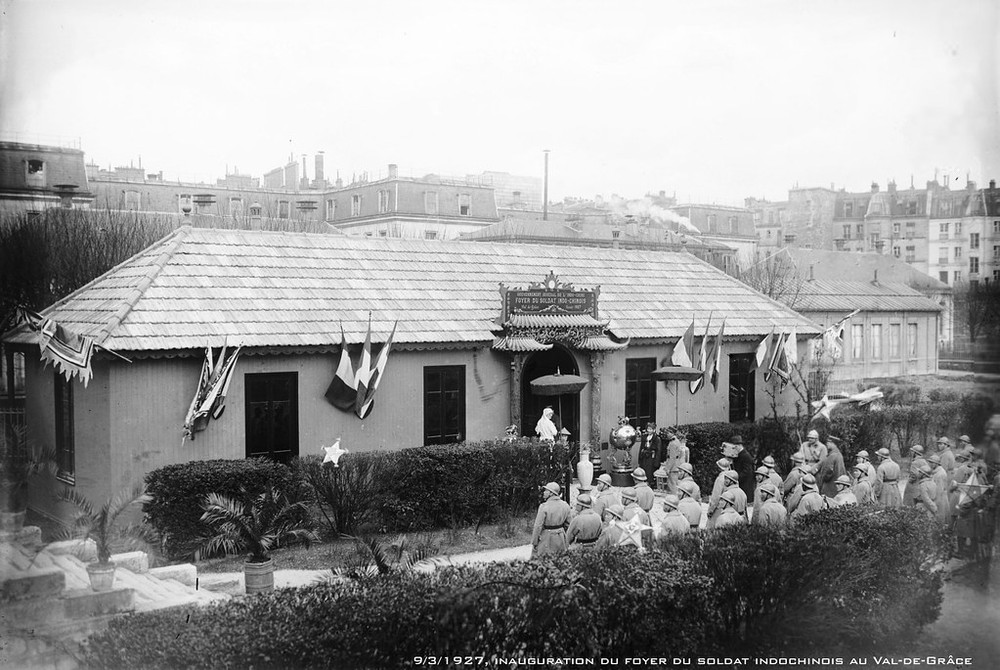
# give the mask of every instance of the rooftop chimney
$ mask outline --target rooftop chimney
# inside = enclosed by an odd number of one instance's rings
[[[971,180],[967,180],[967,187],[966,185],[967,190],[972,191],[976,189],[976,182]]]
[[[878,193],[879,191],[879,187],[878,183],[873,181],[871,185],[871,193]]]
[[[996,187],[996,183],[995,179],[991,179],[989,182],[989,189],[993,191]]]
[[[878,286],[880,285],[878,278],[878,269],[874,269],[874,277],[872,283],[873,285]]]
[[[814,278],[814,264],[810,263],[809,268],[809,272],[808,281],[813,282],[811,281],[815,281]]]
[[[398,164],[388,164],[388,178],[393,179],[398,178]]]
[[[319,151],[315,157],[315,181],[321,185],[324,181],[324,151]]]

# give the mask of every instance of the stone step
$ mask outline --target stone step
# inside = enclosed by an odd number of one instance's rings
[[[89,587],[84,589],[74,589],[63,591],[62,596],[14,601],[4,605],[1,623],[7,628],[24,630],[28,629],[45,628],[73,621],[82,621],[96,617],[130,611],[134,609],[135,594],[133,589],[120,587],[104,592],[94,592]]]
[[[0,601],[10,601],[49,597],[58,597],[65,588],[65,574],[60,570],[54,567],[42,569],[33,569],[29,571],[16,574],[0,582]]]

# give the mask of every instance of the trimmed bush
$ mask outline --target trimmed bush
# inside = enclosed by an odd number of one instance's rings
[[[188,559],[212,533],[210,528],[201,522],[203,500],[210,492],[241,499],[245,491],[251,497],[271,487],[295,497],[298,485],[288,466],[261,458],[253,459],[192,461],[188,463],[170,465],[149,472],[145,477],[146,491],[151,499],[142,506],[146,521],[156,530],[160,537],[164,554],[175,559]]]
[[[344,534],[373,533],[382,530],[384,526],[382,511],[388,507],[385,501],[391,478],[389,473],[393,471],[398,457],[397,452],[363,452],[341,459],[338,467],[323,464],[321,456],[309,456],[296,459],[292,465],[294,475],[310,487],[315,495],[316,504],[329,532],[334,535]]]

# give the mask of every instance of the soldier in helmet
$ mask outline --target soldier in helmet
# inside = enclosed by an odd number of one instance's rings
[[[600,536],[602,529],[602,519],[593,511],[591,496],[587,494],[580,494],[577,499],[577,505],[581,508],[579,513],[571,520],[567,533],[567,540],[570,547],[592,548]]]
[[[763,484],[770,483],[769,472],[768,468],[763,465],[759,467],[755,470],[756,485],[754,491],[754,497],[752,509],[753,516],[757,514],[762,504],[762,488]]]
[[[874,504],[875,500],[873,489],[866,475],[866,470],[861,462],[857,462],[852,468],[852,475],[853,481],[852,490],[858,503],[862,505]]]
[[[793,493],[800,490],[799,484],[801,477],[809,472],[808,468],[805,463],[805,455],[801,452],[796,452],[791,456],[792,468],[783,483],[782,491],[786,509],[788,509],[788,503]]]
[[[768,482],[760,486],[760,497],[762,502],[759,510],[754,512],[751,524],[756,525],[781,527],[785,525],[787,517],[787,511],[778,500],[778,490],[772,483]]]
[[[918,483],[914,494],[913,505],[917,508],[923,510],[932,516],[937,516],[937,505],[935,501],[937,497],[937,487],[933,480],[933,471],[929,465],[925,463],[918,471]]]
[[[838,491],[831,504],[832,506],[855,505],[859,502],[852,490],[852,479],[846,474],[838,477],[835,483]]]
[[[818,431],[814,429],[808,432],[806,442],[801,443],[799,450],[803,455],[806,463],[817,466],[827,455],[827,447],[820,439]]]
[[[644,530],[641,535],[642,545],[644,548],[650,546],[653,538],[652,526],[650,516],[647,512],[640,507],[637,501],[637,490],[632,487],[628,487],[622,490],[622,499],[625,506],[623,513],[623,521],[627,523],[634,517],[638,517],[641,523],[651,528],[648,531]]]
[[[638,505],[648,514],[652,509],[654,502],[654,493],[648,483],[646,473],[643,468],[638,467],[633,470],[632,475],[635,485],[635,489]]]
[[[701,502],[695,495],[698,486],[692,481],[685,480],[678,483],[678,488],[680,495],[678,510],[686,517],[690,530],[696,530],[699,528],[703,514],[703,510]]]
[[[784,480],[776,470],[776,462],[772,455],[766,455],[761,464],[768,469],[768,481],[775,486],[778,492],[778,499],[780,500],[782,496]]]
[[[840,476],[847,474],[842,454],[840,450],[841,438],[830,434],[827,439],[827,454],[820,462],[815,476],[820,489],[821,494],[827,497],[835,497],[837,493],[837,487],[835,483]]]
[[[800,500],[790,514],[793,519],[818,511],[825,508],[826,504],[822,495],[818,492],[815,478],[811,473],[803,476],[800,483],[803,493]]]
[[[662,467],[669,474],[668,487],[669,492],[677,494],[676,485],[680,478],[679,469],[684,465],[689,465],[690,451],[686,444],[686,437],[681,433],[661,428],[661,440],[666,445],[664,449]]]
[[[877,481],[874,492],[877,502],[886,507],[899,507],[903,505],[898,482],[901,470],[899,465],[892,460],[889,450],[883,447],[877,450],[876,455],[880,460],[877,470]]]
[[[604,526],[600,535],[595,545],[595,549],[600,549],[609,548],[617,546],[623,532],[621,525],[624,509],[622,505],[618,503],[614,503],[605,508],[604,513]]]
[[[932,471],[932,478],[934,482],[936,490],[935,502],[937,507],[937,517],[943,523],[947,523],[950,517],[949,494],[950,478],[943,466],[940,454],[932,454],[927,458],[928,466]]]
[[[870,461],[870,456],[868,450],[861,450],[856,455],[856,464],[860,466],[869,485],[874,489],[877,478],[877,472],[875,467]]]
[[[950,477],[953,473],[956,466],[956,459],[952,447],[951,442],[948,437],[942,435],[937,441],[938,455],[940,459],[940,464]]]
[[[679,502],[678,497],[672,494],[667,494],[664,499],[663,506],[664,512],[666,513],[661,524],[661,535],[683,534],[689,531],[689,523],[685,516],[678,510]]]
[[[909,470],[908,480],[903,495],[903,503],[906,507],[912,505],[918,488],[920,479],[919,472],[927,463],[925,456],[925,451],[922,445],[917,444],[910,447],[911,460]]]
[[[708,529],[714,526],[713,516],[715,512],[719,507],[721,496],[726,487],[726,480],[725,473],[730,470],[731,462],[729,458],[723,457],[715,461],[719,471],[714,483],[712,492],[709,499],[708,512]]]
[[[693,478],[693,466],[688,462],[683,462],[677,466],[675,471],[676,475],[676,480],[679,488],[681,482],[689,482],[694,488],[691,497],[700,502],[701,498],[700,488]]]
[[[726,490],[722,495],[720,499],[721,512],[719,514],[714,526],[716,528],[722,528],[731,525],[739,525],[747,523],[746,515],[738,513],[735,507],[737,500],[736,490],[742,492],[738,484]]]
[[[603,513],[606,508],[613,504],[620,504],[620,500],[617,494],[612,488],[612,481],[609,474],[605,473],[599,476],[596,483],[596,496],[593,500],[592,508],[598,516],[603,518]]]
[[[965,484],[969,479],[973,472],[969,462],[970,458],[969,450],[961,449],[956,454],[956,466],[951,483],[949,485],[949,507],[954,517],[958,509],[958,503],[960,496],[959,484]]]
[[[561,553],[567,549],[566,529],[569,521],[570,511],[569,505],[561,499],[561,488],[557,482],[549,482],[543,486],[543,494],[544,502],[539,506],[532,534],[532,557],[544,555]]]

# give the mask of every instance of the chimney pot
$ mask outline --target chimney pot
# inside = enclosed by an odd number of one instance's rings
[[[398,164],[388,164],[388,176],[390,179],[394,179],[398,177]]]
[[[996,183],[995,179],[991,179],[989,182],[989,186],[990,190],[994,190],[996,187]]]
[[[324,152],[320,151],[315,155],[315,182],[322,184],[324,181]]]
[[[879,192],[879,187],[878,183],[873,181],[871,185],[871,193],[875,193]]]

